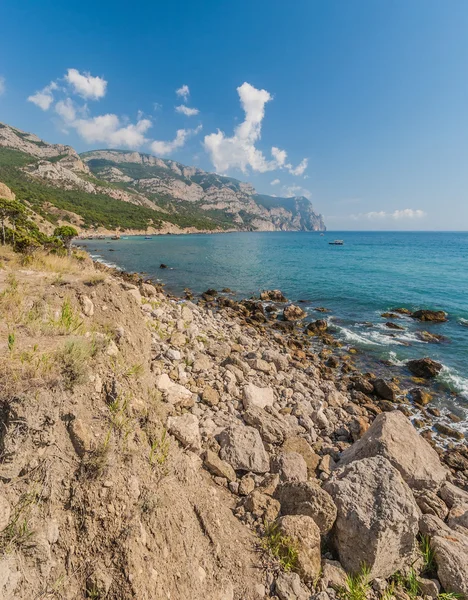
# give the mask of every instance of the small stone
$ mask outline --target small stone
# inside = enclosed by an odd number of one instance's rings
[[[303,585],[299,576],[297,573],[289,572],[281,572],[275,582],[275,592],[279,599],[280,600],[309,600],[310,596],[310,592]]]
[[[300,515],[287,515],[282,517],[278,521],[278,529],[288,539],[297,552],[297,569],[300,576],[306,581],[314,581],[318,578],[321,568],[320,532],[316,524],[311,517]]]
[[[219,403],[220,399],[219,392],[210,386],[205,386],[201,396],[204,403],[210,406],[215,406]]]
[[[246,475],[240,480],[239,485],[239,494],[242,495],[247,495],[251,493],[254,489],[255,487],[255,482],[253,478],[249,475]]]
[[[244,505],[245,509],[256,517],[261,518],[265,521],[270,523],[276,520],[280,511],[280,503],[275,499],[268,495],[264,494],[258,490],[254,490],[245,498]]]
[[[204,457],[204,463],[206,467],[213,475],[226,478],[230,482],[236,482],[236,474],[233,468],[226,462],[220,459],[218,455],[211,450],[207,450]]]
[[[88,296],[84,295],[80,296],[80,301],[82,309],[83,314],[86,316],[90,317],[94,315],[94,305],[92,301]]]
[[[264,408],[267,406],[273,406],[274,402],[274,396],[272,388],[262,388],[258,387],[251,383],[248,383],[244,388],[244,396],[243,400],[244,408],[247,409],[252,405],[260,408]]]
[[[166,356],[169,360],[173,361],[177,361],[181,360],[181,352],[178,350],[176,350],[171,348],[166,351]]]
[[[183,446],[196,452],[201,451],[201,438],[198,418],[194,415],[190,413],[187,413],[179,417],[169,417],[167,423],[168,430],[180,441]]]
[[[279,453],[272,461],[271,466],[271,472],[279,474],[280,480],[281,482],[292,481],[300,481],[304,482],[307,481],[307,465],[302,455],[294,452]]]

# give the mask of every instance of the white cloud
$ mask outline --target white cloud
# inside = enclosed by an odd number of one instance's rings
[[[280,179],[275,179],[271,181],[271,185],[274,186],[280,184]]]
[[[392,219],[396,220],[407,219],[418,219],[422,218],[426,216],[425,212],[419,209],[404,209],[402,210],[396,210],[391,213],[383,211],[373,211],[366,213],[355,215],[349,216],[354,220],[359,220],[364,218],[366,219],[373,220]]]
[[[194,116],[200,113],[199,109],[195,108],[190,108],[184,105],[180,105],[175,107],[176,112],[181,113],[187,116]]]
[[[44,111],[47,111],[50,107],[54,100],[54,97],[52,92],[58,89],[58,87],[56,83],[52,81],[51,83],[27,98],[27,100],[33,103]]]
[[[3,93],[4,94],[6,87],[5,78],[2,76],[0,76],[0,97]]]
[[[67,97],[67,98],[56,103],[55,107],[55,111],[60,115],[65,122],[70,122],[75,120],[76,116],[76,111],[75,106],[71,98]]]
[[[310,200],[313,194],[308,190],[300,186],[293,185],[291,186],[284,186],[282,189],[283,194],[287,197],[292,197],[303,196]]]
[[[304,173],[308,166],[308,159],[304,158],[297,167],[293,168],[291,165],[287,165],[289,172],[293,175],[299,176],[304,174]]]
[[[89,73],[81,73],[76,69],[71,68],[67,70],[67,74],[65,75],[65,79],[73,89],[75,93],[86,99],[97,100],[105,96],[107,85],[107,81],[102,78],[97,76],[93,76]]]
[[[254,171],[261,172],[271,171],[282,168],[302,174],[307,166],[307,158],[295,170],[290,163],[286,163],[287,155],[286,151],[273,146],[271,150],[272,160],[268,160],[263,153],[255,146],[261,137],[261,128],[265,113],[265,105],[272,100],[271,94],[263,89],[257,89],[245,81],[237,90],[245,116],[244,121],[235,128],[233,136],[229,137],[221,131],[204,136],[204,146],[210,157],[217,172],[223,173],[231,168],[236,168],[246,173],[249,167]]]
[[[190,91],[188,85],[185,84],[180,87],[180,88],[176,90],[176,94],[184,99],[186,102],[190,94]]]
[[[104,143],[109,146],[118,147],[137,148],[150,141],[144,136],[148,129],[152,126],[152,122],[148,119],[140,119],[134,124],[123,124],[117,115],[113,114],[106,114],[94,117],[78,119],[69,124],[76,130],[83,139],[89,143]]]
[[[184,146],[188,138],[199,133],[202,129],[201,125],[194,129],[179,129],[176,133],[176,137],[171,141],[156,141],[152,142],[151,147],[152,152],[158,155],[162,156],[170,154],[176,150]]]

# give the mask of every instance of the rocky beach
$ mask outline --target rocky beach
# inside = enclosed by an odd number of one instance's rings
[[[27,268],[15,268],[16,285],[12,284],[13,257],[6,255],[1,273],[2,302],[21,289],[13,350],[1,347],[10,362],[10,387],[3,385],[2,488],[0,587],[5,598],[210,598],[224,600],[276,598],[280,600],[468,597],[468,454],[465,443],[449,431],[433,432],[432,410],[418,384],[439,369],[436,362],[424,358],[411,367],[417,377],[410,395],[402,394],[395,382],[357,371],[351,354],[336,353],[338,345],[322,318],[302,326],[303,309],[289,303],[279,290],[264,290],[257,299],[235,301],[228,291],[207,290],[200,299],[175,298],[153,283],[76,257],[58,275],[45,259]],[[49,351],[65,342],[69,355],[41,376],[25,374],[25,352],[33,352],[40,332],[41,347]],[[82,364],[69,343],[93,346]],[[51,314],[61,319],[60,333],[43,330]]]

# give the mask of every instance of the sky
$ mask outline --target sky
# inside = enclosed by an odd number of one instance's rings
[[[282,196],[305,195],[324,216],[329,230],[468,230],[468,2],[464,0],[297,0],[219,0],[123,3],[119,0],[71,3],[48,0],[22,2],[3,0],[0,9],[0,120],[52,142],[68,144],[80,151],[107,147],[135,149],[251,182],[260,193]]]

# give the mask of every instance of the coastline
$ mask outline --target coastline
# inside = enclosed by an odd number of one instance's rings
[[[432,393],[436,391],[436,382],[430,379],[406,375],[405,385],[401,385],[401,365],[379,361],[377,375],[361,369],[356,365],[360,357],[365,359],[365,353],[352,346],[345,350],[342,340],[338,338],[332,321],[327,320],[327,310],[318,309],[316,321],[285,320],[282,314],[285,307],[293,306],[301,310],[300,300],[297,306],[287,299],[280,302],[261,300],[257,297],[233,299],[231,290],[216,292],[211,298],[206,293],[195,296],[188,290],[184,297],[172,291],[158,278],[145,278],[144,274],[128,272],[119,266],[112,266],[89,256],[99,269],[108,270],[115,275],[140,285],[145,282],[153,285],[170,299],[178,302],[193,301],[203,309],[209,310],[238,325],[251,326],[269,342],[273,339],[283,348],[292,349],[292,356],[300,360],[312,361],[319,369],[324,378],[333,382],[341,391],[359,395],[362,389],[369,393],[373,380],[383,381],[379,393],[375,388],[366,399],[360,398],[361,402],[369,401],[381,412],[398,409],[411,419],[421,435],[441,448],[453,449],[467,442],[466,437],[457,426],[461,418],[447,411],[443,415],[439,409],[431,407]],[[314,334],[311,326],[319,322],[319,328]],[[424,399],[419,404],[413,396]],[[320,323],[327,323],[322,331]]]

